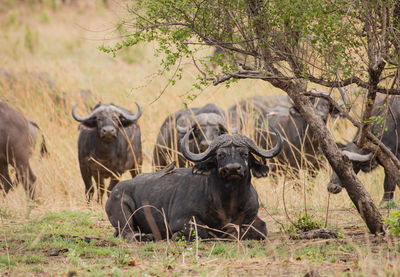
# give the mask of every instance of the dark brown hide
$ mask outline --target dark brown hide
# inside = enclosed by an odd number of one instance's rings
[[[105,190],[104,180],[108,178],[112,178],[108,187],[108,195],[119,180],[118,179],[125,171],[129,171],[133,177],[140,173],[142,162],[141,132],[137,121],[141,115],[141,109],[138,103],[138,114],[134,115],[129,111],[121,107],[114,105],[104,104],[102,105],[97,105],[87,117],[80,117],[75,114],[75,106],[72,111],[74,119],[80,122],[80,132],[78,140],[78,154],[81,173],[85,186],[86,195],[89,202],[92,198],[94,193],[94,187],[92,184],[92,178],[94,178],[97,185],[98,202],[102,202],[103,195]]]
[[[36,178],[31,169],[29,162],[32,153],[30,144],[29,121],[19,112],[13,109],[4,103],[0,103],[0,185],[2,186],[2,190],[6,193],[12,188],[12,184],[8,169],[8,165],[12,166],[16,169],[17,180],[24,185],[25,190],[31,199],[34,199],[35,195],[35,189],[33,185],[36,179]]]
[[[222,109],[213,104],[208,104],[200,108],[194,108],[187,110],[180,110],[167,117],[161,126],[153,152],[153,164],[156,168],[156,170],[162,169],[173,161],[177,161],[177,165],[180,167],[187,165],[187,160],[183,157],[180,144],[183,137],[190,128],[194,128],[194,132],[189,139],[189,148],[192,152],[199,153],[208,148],[210,142],[218,136],[227,132],[225,122],[225,115]]]

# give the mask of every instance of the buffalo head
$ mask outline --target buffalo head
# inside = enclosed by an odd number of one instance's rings
[[[215,170],[218,175],[223,179],[229,181],[242,180],[250,176],[250,168],[255,177],[263,177],[267,176],[269,170],[267,166],[259,162],[253,155],[253,154],[263,158],[273,158],[281,151],[283,143],[282,136],[275,128],[271,127],[278,139],[274,148],[269,150],[265,150],[257,146],[252,140],[245,136],[237,134],[233,135],[225,134],[218,137],[212,142],[206,151],[199,154],[192,153],[186,146],[187,141],[193,129],[187,132],[181,143],[182,152],[186,159],[196,163],[192,170],[193,174],[209,174]]]
[[[311,101],[314,105],[318,113],[324,121],[325,122],[327,122],[328,116],[329,115],[334,118],[340,115],[340,111],[330,102],[327,99],[318,97],[311,97],[310,99]],[[347,109],[345,106],[346,96],[344,93],[343,98],[344,99],[341,99],[336,102],[338,106]],[[315,92],[326,95],[326,96],[330,96],[329,92],[311,90],[311,92]]]
[[[214,113],[202,113],[194,116],[189,122],[189,126],[184,126],[180,125],[180,122],[177,122],[177,128],[178,132],[182,135],[186,134],[189,129],[193,129],[193,132],[190,132],[189,140],[194,141],[192,142],[199,151],[205,151],[209,146],[211,141],[215,139],[219,136],[227,133],[227,129],[225,121],[221,115]]]
[[[352,162],[353,170],[357,174],[360,170],[364,172],[369,172],[373,169],[378,165],[377,160],[373,157],[372,153],[368,153],[368,152],[364,150],[359,148],[355,143],[351,142],[341,148],[342,154],[346,156]],[[336,194],[341,192],[343,185],[340,180],[337,174],[334,171],[327,186],[328,192]]]
[[[87,117],[81,117],[76,115],[75,111],[77,104],[74,105],[72,109],[72,115],[75,120],[79,122],[85,127],[91,129],[96,129],[99,137],[104,143],[109,143],[114,141],[118,134],[118,130],[122,127],[127,127],[136,122],[140,117],[142,113],[142,110],[139,104],[136,102],[138,109],[138,113],[134,115],[124,108],[109,104],[97,105]]]

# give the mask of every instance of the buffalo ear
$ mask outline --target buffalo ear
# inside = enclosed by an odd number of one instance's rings
[[[267,177],[269,172],[269,168],[268,166],[263,164],[256,159],[251,153],[249,156],[249,165],[252,170],[252,173],[254,177],[259,178],[263,177]]]
[[[214,170],[216,167],[216,162],[215,158],[212,157],[202,162],[198,163],[193,166],[192,173],[195,175],[210,175],[212,170]]]
[[[296,117],[300,116],[300,113],[297,108],[293,106],[294,107],[290,107],[289,110],[289,112],[292,117]]]
[[[121,116],[120,115],[119,121],[121,126],[124,127],[128,127],[137,121],[135,120],[127,120],[125,117]]]

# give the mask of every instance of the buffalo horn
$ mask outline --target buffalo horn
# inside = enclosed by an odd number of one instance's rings
[[[115,106],[109,105],[102,105],[93,110],[89,115],[85,117],[81,117],[77,115],[75,111],[78,104],[75,104],[72,109],[72,115],[75,120],[79,122],[83,122],[89,119],[94,115],[99,112],[109,108],[110,109],[125,117],[128,121],[131,121],[138,120],[142,113],[142,109],[140,105],[136,102],[135,102],[138,108],[138,113],[134,115],[132,115],[119,108]]]
[[[369,161],[371,159],[372,155],[372,153],[366,154],[360,154],[352,152],[345,150],[344,151],[343,149],[342,154],[347,156],[351,161],[364,162]]]
[[[138,113],[133,115],[130,114],[121,109],[117,108],[119,107],[112,106],[112,109],[120,114],[126,119],[129,121],[134,121],[139,119],[142,114],[142,109],[138,102],[135,102],[136,105],[138,109]]]
[[[181,151],[185,158],[193,162],[199,162],[204,160],[207,159],[212,152],[226,141],[226,136],[228,135],[223,135],[218,137],[214,140],[212,141],[210,146],[207,149],[207,150],[201,153],[197,154],[191,152],[187,147],[187,142],[189,135],[192,133],[193,129],[192,127],[185,135],[182,140],[181,143]]]
[[[83,122],[89,119],[95,115],[95,114],[104,110],[108,108],[110,106],[108,105],[101,105],[95,108],[89,115],[85,117],[81,117],[77,115],[76,115],[75,111],[78,104],[75,104],[72,109],[72,114],[73,118],[79,122]]]
[[[91,114],[85,117],[81,117],[75,114],[77,113],[75,111],[78,104],[75,104],[72,109],[72,115],[75,120],[79,122],[82,122],[87,120],[91,117],[92,117],[95,112],[98,109],[93,110]]]
[[[248,137],[244,137],[248,146],[253,153],[263,158],[272,158],[279,154],[281,150],[283,145],[283,141],[282,136],[278,130],[272,126],[270,126],[270,127],[277,137],[277,142],[274,148],[270,149],[271,150],[266,150],[259,147],[249,138]]]
[[[177,124],[176,127],[179,133],[183,133],[186,134],[189,129],[189,127],[187,127],[181,126]]]

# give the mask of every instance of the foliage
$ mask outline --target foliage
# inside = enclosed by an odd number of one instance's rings
[[[399,237],[400,240],[400,210],[398,209],[396,210],[392,211],[390,217],[386,219],[386,223],[389,227],[390,233],[395,235]],[[400,253],[400,243],[398,243],[398,250]]]
[[[389,227],[392,234],[397,235],[400,239],[400,209],[399,211],[398,209],[391,212],[391,215],[388,219],[387,217],[386,223]]]
[[[289,233],[295,233],[306,232],[312,230],[321,228],[322,224],[319,220],[315,220],[312,216],[308,215],[304,215],[299,217],[298,217],[288,229]]]
[[[153,1],[141,0],[132,2],[128,10],[133,17],[133,27],[128,27],[131,35],[112,46],[100,46],[101,50],[115,55],[121,49],[135,45],[141,41],[154,41],[158,43],[157,52],[163,54],[162,65],[166,71],[177,64],[182,57],[194,56],[205,46],[217,46],[216,55],[200,54],[204,72],[216,78],[207,79],[203,74],[201,80],[219,82],[218,76],[228,77],[222,81],[229,81],[245,77],[262,79],[268,76],[279,78],[294,76],[311,81],[334,81],[355,76],[365,81],[368,77],[368,63],[360,63],[359,60],[368,60],[368,37],[360,34],[366,33],[363,19],[370,18],[380,21],[380,6],[376,6],[367,1],[352,2],[341,0],[332,2],[327,0],[244,1],[240,0],[230,1],[161,0]],[[380,2],[384,7],[388,6],[391,13],[394,6],[393,0]],[[203,59],[218,65],[220,76]],[[242,70],[250,70],[253,76],[244,76]],[[320,73],[314,74],[317,69]],[[238,74],[229,75],[234,72]]]

